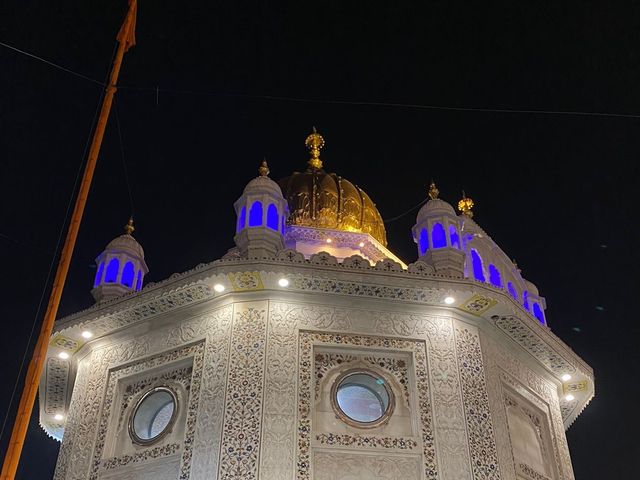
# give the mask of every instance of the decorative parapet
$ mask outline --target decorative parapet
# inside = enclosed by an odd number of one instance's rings
[[[286,249],[279,252],[275,258],[241,259],[233,256],[198,266],[181,274],[175,274],[161,282],[147,285],[142,291],[97,304],[90,308],[59,320],[53,334],[41,387],[45,392],[41,407],[41,426],[51,435],[59,439],[63,426],[53,420],[52,412],[67,406],[67,390],[73,382],[70,376],[75,374],[68,361],[58,360],[56,355],[63,349],[71,355],[83,350],[87,341],[80,336],[82,329],[90,329],[96,339],[156,316],[230,294],[263,290],[282,290],[277,281],[283,277],[289,280],[288,291],[371,298],[450,308],[485,319],[528,352],[562,385],[561,375],[571,373],[574,382],[585,381],[587,386],[574,394],[576,400],[568,401],[561,395],[560,404],[566,429],[574,421],[593,395],[593,370],[545,326],[541,324],[503,290],[485,283],[435,273],[432,267],[418,260],[405,269],[402,264],[386,257],[372,266],[368,259],[354,254],[341,262],[326,252],[320,252],[307,259],[296,250]],[[226,287],[223,293],[215,292],[212,286],[219,282]],[[445,305],[444,300],[449,295],[457,299],[452,305]]]

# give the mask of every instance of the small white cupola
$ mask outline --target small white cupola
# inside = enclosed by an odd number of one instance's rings
[[[455,277],[464,277],[464,263],[465,255],[461,248],[460,229],[459,220],[453,207],[448,203],[438,198],[440,192],[432,180],[428,193],[430,199],[418,212],[416,223],[412,229],[414,241],[417,243],[419,259],[433,266],[437,273]]]
[[[125,233],[111,241],[96,259],[97,271],[94,283],[94,287],[91,292],[97,303],[121,296],[129,292],[138,291],[142,288],[144,277],[149,271],[144,259],[144,250],[131,234],[135,229],[131,217],[125,227]]]
[[[284,248],[284,235],[285,223],[289,214],[288,205],[282,194],[280,186],[268,176],[269,170],[266,160],[263,161],[259,169],[259,176],[250,181],[245,188],[242,195],[234,204],[237,217],[235,243],[241,257],[250,258],[274,257],[276,253]]]

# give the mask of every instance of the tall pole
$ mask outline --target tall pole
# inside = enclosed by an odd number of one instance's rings
[[[124,53],[135,43],[133,35],[137,4],[137,0],[129,0],[128,11],[118,35],[118,46],[102,105],[89,152],[85,169],[56,273],[49,301],[38,339],[29,365],[8,449],[5,456],[0,480],[13,480],[17,470],[37,391],[46,355],[48,344],[53,328],[76,240],[98,157],[113,99]]]

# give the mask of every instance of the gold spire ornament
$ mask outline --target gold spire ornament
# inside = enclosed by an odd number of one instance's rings
[[[428,192],[428,196],[429,196],[431,200],[433,200],[437,199],[439,195],[439,191],[436,186],[434,181],[432,179]]]
[[[266,159],[266,158],[262,161],[261,165],[258,170],[260,176],[268,176],[270,172]]]
[[[320,158],[320,151],[323,147],[325,143],[323,138],[316,130],[315,125],[313,128],[313,132],[306,138],[305,143],[306,146],[309,150],[311,156],[308,163],[311,169],[317,170],[322,169],[323,164]]]
[[[129,235],[131,235],[135,230],[133,219],[131,216],[127,223],[124,227],[125,233]]]
[[[462,191],[462,199],[458,203],[458,210],[464,215],[472,219],[473,215],[472,209],[474,204],[472,199],[466,196],[464,191]]]

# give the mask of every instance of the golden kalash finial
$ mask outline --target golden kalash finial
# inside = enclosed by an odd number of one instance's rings
[[[428,196],[429,196],[431,200],[433,200],[437,199],[439,195],[439,191],[436,186],[434,181],[432,179],[430,185],[428,192]]]
[[[125,233],[129,235],[131,235],[135,230],[135,228],[133,223],[133,219],[131,216],[127,223],[124,227]]]
[[[313,128],[313,132],[306,138],[305,143],[310,152],[311,156],[307,164],[313,169],[322,169],[323,164],[320,158],[320,151],[323,147],[325,143],[323,138],[316,130],[315,125]]]
[[[258,170],[260,176],[268,176],[270,172],[266,159],[265,157],[262,162]]]
[[[521,273],[522,271],[519,267],[515,259],[512,259],[512,262],[515,268],[518,273]]]
[[[462,199],[458,203],[458,209],[462,214],[471,218],[473,217],[472,209],[474,205],[473,199],[466,197],[464,190],[462,193]]]

